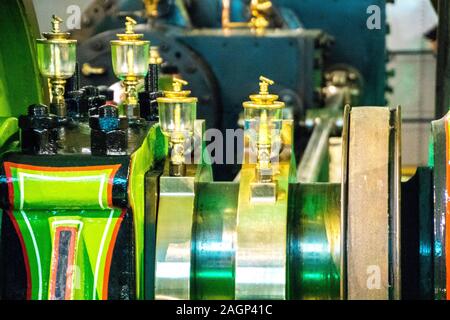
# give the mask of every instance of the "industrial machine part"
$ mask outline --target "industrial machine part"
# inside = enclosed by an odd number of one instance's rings
[[[125,117],[119,117],[119,112],[117,107],[113,105],[104,105],[98,108],[98,115],[92,115],[89,119],[89,124],[91,131],[91,154],[95,156],[114,155],[126,155],[128,144],[128,136],[127,132],[129,120]]]
[[[436,94],[436,117],[443,117],[447,112],[450,101],[448,97],[448,94],[450,90],[450,55],[449,44],[450,42],[449,33],[450,35],[449,14],[450,9],[448,1],[439,0],[437,3],[437,9],[439,14],[438,39],[439,46],[438,47],[437,69]]]
[[[2,239],[2,297],[8,299],[142,299],[144,295],[144,232],[145,210],[144,175],[165,158],[167,147],[166,142],[159,128],[155,123],[120,117],[117,105],[106,105],[106,97],[99,95],[99,90],[94,87],[77,88],[75,83],[74,91],[66,93],[66,101],[57,100],[60,117],[65,114],[62,110],[67,106],[67,117],[62,118],[50,113],[48,106],[37,104],[31,105],[27,114],[20,117],[19,124],[22,131],[20,148],[9,147],[1,157],[1,206],[3,210],[1,235]],[[41,46],[53,46],[51,53],[40,56],[42,66],[51,71],[49,75],[59,76],[61,63],[74,67],[76,59],[73,54],[64,54],[62,59],[59,54],[66,44],[67,39],[55,36],[57,41],[38,41]],[[129,69],[134,71],[141,60],[139,55],[134,59],[127,60]],[[11,121],[4,121],[2,129],[7,135],[13,126]],[[53,17],[54,24],[60,23],[59,19]],[[64,91],[59,91],[58,100]],[[146,63],[143,70],[149,70]]]
[[[118,40],[111,40],[111,47],[113,69],[116,76],[123,81],[125,98],[123,100],[126,115],[130,118],[136,118],[140,115],[138,103],[138,97],[137,86],[139,81],[145,77],[148,71],[150,42],[142,39],[144,34],[136,34],[133,29],[137,22],[128,16],[126,19],[126,30],[124,34],[117,34]]]
[[[0,27],[2,31],[2,40],[0,46],[0,71],[2,75],[0,82],[1,93],[0,100],[1,107],[0,112],[0,117],[18,116],[27,112],[27,107],[34,103],[42,103],[47,94],[46,91],[47,83],[43,81],[39,74],[36,55],[35,40],[39,36],[39,31],[36,17],[32,1],[17,0],[13,1],[4,1],[0,4],[0,8],[4,15],[0,22]],[[17,101],[22,101],[22,104],[18,104]],[[23,92],[27,92],[26,96]]]
[[[270,74],[273,79],[281,79],[273,90],[278,93],[283,101],[290,101],[287,106],[296,117],[304,112],[304,108],[314,106],[314,88],[321,85],[320,67],[315,71],[314,45],[322,38],[320,31],[286,30],[267,30],[264,37],[255,38],[251,30],[233,30],[233,36],[229,37],[221,30],[186,31],[180,32],[173,30],[165,34],[153,29],[148,30],[139,25],[146,39],[151,39],[153,44],[159,46],[162,58],[175,64],[180,71],[181,77],[189,82],[193,91],[199,98],[199,118],[205,119],[206,128],[218,128],[224,133],[226,129],[238,128],[238,120],[242,110],[239,106],[251,89],[250,83],[261,74]],[[104,66],[110,54],[107,46],[103,45],[101,51],[95,51],[95,43],[107,43],[115,35],[116,31],[109,31],[84,43],[86,50],[81,49],[80,61],[85,61],[84,54],[95,58],[97,62],[91,61],[91,65]],[[216,164],[214,168],[215,177],[220,180],[231,180],[240,171],[237,165]],[[259,70],[254,68],[255,62],[251,55],[241,55],[239,59],[231,62],[229,58],[242,51],[246,52],[249,44],[255,45],[265,57]],[[280,64],[266,63],[266,61],[274,61],[275,57],[281,61],[295,61],[299,68],[294,68],[289,64]],[[109,73],[91,80],[95,84],[108,83]],[[275,53],[272,49],[274,45],[280,49]],[[297,56],[305,56],[300,61]],[[246,70],[237,74],[236,70]],[[222,94],[218,91],[220,86]],[[219,84],[216,79],[221,79]],[[317,79],[316,84],[313,79]]]
[[[154,277],[154,287],[147,288],[147,296],[157,299],[191,299],[192,286],[191,273],[192,265],[192,248],[195,202],[197,195],[197,183],[211,181],[212,177],[211,167],[204,162],[204,145],[203,140],[205,127],[203,121],[196,121],[196,110],[197,98],[189,96],[191,91],[182,90],[182,86],[189,84],[185,81],[180,79],[174,79],[173,91],[165,91],[163,97],[158,97],[161,130],[169,140],[169,156],[166,161],[164,172],[159,179],[159,190],[156,228],[151,227],[156,233],[155,247],[151,247],[155,252],[155,266],[153,274],[147,274],[147,277]],[[173,203],[179,204],[178,210],[173,210]],[[150,259],[149,264],[154,263]],[[174,271],[177,275],[174,278]]]
[[[365,26],[368,17],[363,14],[369,5],[378,5],[381,11],[379,16],[384,19],[384,1],[374,2],[359,1],[351,6],[352,10],[342,10],[343,5],[333,1],[317,3],[279,0],[267,1],[211,1],[195,0],[188,3],[181,1],[171,3],[172,13],[167,14],[163,9],[165,1],[159,2],[160,13],[157,19],[152,15],[147,24],[142,24],[137,27],[153,44],[159,46],[163,59],[176,68],[179,77],[187,80],[199,99],[199,117],[206,120],[206,128],[220,128],[224,134],[226,129],[239,128],[241,116],[240,104],[252,88],[248,85],[261,74],[268,74],[278,82],[273,89],[287,105],[287,111],[293,116],[296,138],[295,153],[298,162],[304,153],[311,133],[297,125],[306,118],[309,110],[326,107],[322,89],[330,80],[325,76],[338,77],[343,65],[352,65],[351,75],[358,77],[359,87],[366,89],[358,93],[360,103],[355,102],[351,105],[385,105],[385,26],[381,20],[381,30],[369,32]],[[100,12],[94,20],[94,11],[89,10],[90,21],[104,21],[97,27],[91,26],[92,33],[90,39],[81,37],[80,61],[107,70],[102,74],[83,77],[83,84],[110,84],[116,81],[108,62],[109,48],[106,44],[114,35],[121,19],[117,8],[131,6],[127,0],[119,1],[109,1],[107,6],[97,2],[94,7]],[[214,174],[218,180],[232,180],[237,174],[240,167],[226,164],[213,164]],[[372,49],[360,54],[368,58],[369,63],[354,55],[356,51],[347,49],[358,45],[364,51],[368,42]],[[355,21],[346,25],[346,31],[323,16],[333,16],[338,20]],[[175,10],[187,11],[186,23],[180,23],[175,17]],[[240,52],[259,52],[256,56]],[[132,12],[138,10],[139,4],[134,4]],[[318,5],[324,14],[317,15]],[[364,26],[363,30],[355,30],[356,26]],[[143,14],[136,21],[144,22]],[[355,34],[351,43],[348,34]],[[287,63],[271,63],[271,61],[284,61]]]
[[[384,22],[385,16],[385,1],[355,0],[351,3],[332,0],[326,0],[319,3],[315,1],[277,0],[271,0],[272,8],[281,18],[281,23],[274,24],[278,28],[288,28],[293,29],[301,27],[308,29],[320,29],[333,37],[336,43],[329,51],[327,67],[337,64],[347,64],[352,65],[358,69],[366,81],[367,90],[361,101],[361,105],[383,105],[386,79],[385,62],[385,39],[387,28]],[[164,25],[163,29],[190,25],[192,29],[219,29],[223,27],[222,21],[223,13],[228,1],[218,0],[196,0],[187,2],[159,1],[159,20],[155,23],[151,23],[149,28],[154,28],[160,25]],[[123,12],[137,12],[145,8],[143,3],[127,0],[110,0],[108,1],[96,1],[84,14],[87,18],[81,30],[83,36],[77,34],[76,38],[83,41],[108,30],[119,28],[122,24]],[[247,23],[251,17],[251,11],[247,1],[239,0],[232,0],[230,4],[230,20]],[[373,30],[367,29],[367,8],[373,4],[380,9],[380,29]],[[184,16],[175,12],[186,11],[188,16],[185,22],[180,21]],[[144,22],[143,15],[139,14],[138,22]],[[166,10],[166,6],[171,6],[174,10]],[[342,20],[350,22],[343,25]],[[356,47],[363,51],[350,49]],[[271,74],[264,70],[260,70],[266,74]],[[271,17],[272,24],[275,17]],[[348,38],[349,33],[354,36]],[[361,55],[368,59],[361,59]],[[190,78],[189,82],[195,85]],[[175,59],[172,63],[177,63]],[[183,78],[188,78],[183,74]]]
[[[249,10],[251,14],[251,18],[249,22],[230,22],[230,0],[222,0],[222,27],[226,30],[232,28],[242,28],[246,27],[249,28],[257,34],[260,35],[264,34],[265,30],[269,25],[268,14],[272,8],[272,2],[269,0],[253,0],[251,1]]]
[[[268,116],[267,110],[277,110],[282,104],[273,104],[276,97],[269,94],[266,87],[272,82],[264,76],[261,80],[261,92],[243,106],[259,109],[257,114],[246,114],[245,158],[239,183],[205,181],[196,183],[190,192],[180,186],[173,186],[173,192],[160,191],[160,201],[168,196],[177,196],[176,190],[182,190],[185,196],[195,196],[193,221],[190,210],[183,218],[185,231],[179,224],[172,223],[171,243],[157,241],[157,257],[161,251],[166,267],[155,273],[165,279],[156,282],[157,289],[164,283],[156,298],[163,299],[319,299],[399,299],[401,290],[400,257],[400,224],[399,129],[400,111],[386,108],[356,108],[346,111],[344,133],[347,151],[343,189],[337,184],[308,184],[295,182],[295,164],[292,157],[292,121],[283,120],[278,134],[271,135],[275,142],[278,136],[283,147],[274,151],[279,157],[279,162],[264,163],[265,168],[273,168],[260,176],[261,158],[257,157],[265,137],[264,130],[277,127],[280,118]],[[370,183],[357,194],[356,181],[364,180],[368,173],[374,175],[371,181],[380,187],[377,197],[369,201],[361,193],[369,192]],[[372,149],[380,157],[371,161],[357,161],[363,154],[359,148],[366,148],[365,133],[374,138]],[[368,234],[365,223],[354,223],[355,219],[368,219],[367,214],[380,229]],[[358,244],[359,239],[372,248],[373,256],[360,255],[367,248]],[[165,236],[170,214],[164,208],[163,230]],[[171,209],[171,214],[179,222],[182,218]],[[161,227],[158,219],[156,229]],[[191,210],[191,202],[186,206]],[[345,235],[340,230],[348,230]],[[373,237],[380,237],[376,242]],[[277,158],[272,154],[270,159]]]
[[[306,183],[332,181],[329,176],[336,176],[335,182],[340,181],[340,151],[335,152],[334,157],[338,157],[339,165],[330,172],[328,165],[330,161],[329,147],[330,141],[333,136],[341,137],[342,124],[339,129],[339,124],[342,123],[343,107],[346,105],[359,105],[363,89],[363,80],[360,74],[354,68],[343,65],[337,66],[325,73],[325,78],[326,82],[322,90],[324,108],[312,109],[307,112],[305,123],[313,123],[313,129],[307,145],[302,155],[298,170],[298,181]],[[338,148],[342,149],[342,141],[338,141]]]
[[[400,215],[400,134],[400,109],[376,108],[347,108],[345,112],[345,126],[343,140],[343,167],[341,233],[342,241],[341,254],[341,297],[349,299],[380,299],[384,300],[401,298],[401,240],[400,228],[401,224]],[[367,232],[367,220],[371,223],[370,232]]]
[[[44,39],[37,39],[37,51],[38,63],[41,74],[50,80],[52,95],[52,101],[50,105],[52,113],[62,117],[66,117],[66,107],[64,97],[66,79],[70,78],[75,73],[76,63],[76,40],[69,39],[70,34],[61,31],[60,26],[63,20],[53,14],[52,23],[52,31],[48,33],[43,33]]]
[[[163,173],[159,179],[159,188],[157,217],[155,230],[156,234],[155,246],[149,249],[155,251],[155,259],[146,262],[154,265],[154,272],[146,275],[148,277],[154,277],[154,287],[146,287],[147,296],[157,299],[192,299],[193,283],[191,271],[194,267],[192,249],[194,245],[193,235],[195,226],[194,222],[196,202],[198,195],[197,183],[212,181],[211,167],[204,162],[189,161],[189,164],[185,164],[185,172],[173,171],[172,159],[167,159]],[[197,156],[203,154],[204,145],[201,140],[204,132],[204,121],[196,121],[192,131],[192,139],[186,145],[191,147],[185,149],[185,156],[192,160]],[[172,206],[177,202],[177,210]]]
[[[38,105],[31,105],[28,110],[28,115],[19,117],[19,124],[22,134],[22,146],[23,152],[27,154],[44,155],[53,155],[57,153],[58,123],[56,116],[49,114],[48,106],[36,104]]]
[[[138,96],[140,108],[140,117],[149,121],[158,121],[158,106],[157,99],[162,96],[162,92],[159,90],[171,90],[175,75],[171,74],[165,74],[161,72],[163,61],[160,55],[158,47],[152,46],[150,49],[150,57],[148,73],[145,78],[143,91],[138,92]]]
[[[449,131],[448,114],[441,119],[433,122],[432,123],[434,150],[433,154],[434,170],[433,182],[434,186],[434,200],[435,204],[434,209],[434,249],[432,253],[434,265],[434,298],[440,300],[449,300],[449,295],[447,289],[449,283],[448,268],[449,263],[448,258],[448,240],[447,216],[449,208],[447,192],[449,185],[449,156],[448,147]]]
[[[21,120],[23,130],[28,130],[26,123],[40,123],[28,118],[39,116],[50,124],[48,138],[39,140],[40,148],[26,148],[28,155],[19,152],[7,153],[3,159],[5,197],[3,206],[6,211],[2,232],[4,251],[12,257],[5,265],[5,270],[24,270],[5,282],[3,295],[8,298],[56,299],[157,298],[225,298],[230,299],[339,298],[339,241],[345,241],[339,230],[339,188],[335,185],[324,185],[322,190],[328,190],[325,207],[309,209],[297,202],[311,197],[322,203],[316,186],[296,184],[292,120],[282,120],[283,103],[268,90],[273,80],[260,77],[260,92],[244,103],[245,113],[244,160],[239,184],[213,182],[210,167],[202,162],[192,163],[192,156],[204,154],[203,132],[204,124],[195,120],[196,100],[180,87],[187,82],[176,79],[172,90],[158,98],[161,129],[148,123],[136,122],[142,126],[127,127],[127,119],[120,118],[116,105],[97,105],[105,101],[94,88],[84,88],[73,104],[72,113],[89,110],[89,116],[73,117],[73,126],[57,122],[44,106],[32,106],[29,114]],[[356,118],[349,136],[359,135],[366,125]],[[168,154],[162,132],[170,139],[170,154],[164,167],[157,164]],[[44,194],[25,193],[24,185],[35,185]],[[315,278],[308,274],[320,265],[325,276]],[[212,204],[208,201],[227,191],[230,197]],[[32,146],[36,143],[25,134],[22,138],[22,146]],[[59,139],[64,149],[54,147],[57,133],[64,133]],[[36,156],[41,150],[49,150],[48,159]],[[319,263],[315,255],[320,246],[323,252]],[[64,195],[52,192],[54,188],[68,190]],[[177,211],[173,210],[173,202],[183,203]],[[92,101],[91,108],[79,107],[87,101]],[[101,191],[98,195],[86,186],[91,185]],[[382,130],[389,130],[390,122],[385,122]],[[357,109],[364,114],[376,109]],[[389,150],[381,148],[379,154],[388,154]],[[23,259],[18,254],[20,245],[23,249]],[[144,174],[148,188],[144,189]],[[81,187],[87,192],[75,192]],[[82,157],[80,153],[95,155]],[[84,91],[91,97],[83,98]],[[69,99],[74,99],[74,94],[68,94]],[[101,241],[94,240],[101,234]],[[211,281],[219,285],[211,287]],[[373,122],[376,116],[369,117]]]
[[[180,79],[174,79],[173,87],[173,91],[165,91],[164,96],[157,99],[159,110],[161,128],[164,134],[169,138],[170,158],[170,167],[169,171],[171,176],[184,176],[186,173],[186,164],[185,153],[189,150],[192,143],[191,139],[194,132],[194,124],[197,112],[197,103],[198,99],[194,97],[189,97],[191,91],[182,90],[182,86],[189,84],[185,81]]]
[[[244,160],[238,182],[214,182],[209,163],[205,158],[204,121],[196,119],[197,99],[181,87],[188,82],[176,76],[169,90],[159,91],[158,66],[160,61],[155,54],[148,56],[149,43],[141,41],[133,31],[134,19],[128,19],[127,31],[111,51],[128,53],[113,56],[119,78],[133,77],[124,106],[131,111],[122,116],[106,90],[90,86],[78,87],[76,58],[69,54],[64,62],[74,68],[74,77],[67,82],[64,103],[60,91],[56,92],[58,116],[36,101],[20,117],[1,120],[0,205],[2,209],[0,270],[2,298],[17,299],[356,299],[447,298],[446,215],[448,118],[434,122],[434,169],[421,168],[411,181],[400,185],[400,108],[346,106],[343,118],[341,183],[318,183],[321,169],[326,162],[327,143],[339,121],[338,113],[345,103],[354,104],[361,93],[360,77],[349,68],[334,68],[322,77],[326,85],[320,89],[325,95],[324,121],[316,125],[305,162],[297,169],[311,172],[305,176],[296,173],[294,121],[283,118],[284,103],[273,80],[261,76],[259,92],[244,103]],[[233,48],[248,48],[235,39],[254,41],[268,52],[274,43],[290,52],[283,57],[297,57],[296,53],[311,49],[319,33],[296,30],[266,30],[263,37],[255,37],[251,30],[234,30]],[[208,30],[203,33],[193,30],[160,40],[180,48],[177,37],[215,54],[224,61],[220,46],[208,49],[202,41],[218,44],[227,40],[222,31]],[[309,85],[300,82],[299,71],[270,66],[277,81],[295,82],[294,95]],[[255,87],[256,75],[250,84],[245,76],[231,84],[236,88]],[[145,79],[144,90],[136,96],[137,77]],[[236,64],[247,76],[258,71]],[[59,61],[42,54],[44,65]],[[20,147],[15,134],[19,126],[21,130]],[[401,268],[412,259],[414,268]],[[311,66],[310,55],[304,65]],[[234,116],[243,111],[236,107]],[[229,61],[220,64],[224,70]],[[306,95],[297,101],[307,101]],[[289,79],[281,75],[293,74]]]
[[[281,113],[284,103],[277,101],[278,96],[269,93],[268,86],[272,81],[262,77],[259,94],[250,96],[251,101],[243,102],[246,112],[244,141],[245,145],[244,162],[242,166],[236,216],[235,265],[235,299],[286,299],[286,279],[287,267],[286,263],[288,198],[289,183],[295,179],[295,161],[292,150],[293,133],[292,120],[282,121]]]

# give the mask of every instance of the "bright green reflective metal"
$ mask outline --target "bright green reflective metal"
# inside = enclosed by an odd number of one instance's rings
[[[237,202],[239,189],[239,185],[234,183],[199,183],[198,188],[197,209],[195,217],[195,231],[193,249],[195,253],[192,267],[193,281],[191,296],[194,299],[234,299],[234,285],[235,281],[234,266],[234,258],[235,254],[233,244],[235,235]]]
[[[6,118],[4,118],[0,117],[0,154],[2,153],[11,147],[8,142],[13,139],[18,135],[18,120],[15,118],[10,117]]]
[[[315,184],[294,184],[290,185],[289,206],[288,241],[288,299],[339,299],[339,279],[340,229],[340,184]]]
[[[0,44],[0,73],[2,76],[0,79],[0,116],[16,116],[26,113],[28,105],[35,103],[42,102],[45,95],[47,87],[41,78],[37,66],[37,62],[35,44],[35,39],[39,37],[39,33],[38,26],[32,2],[31,0],[13,0],[9,1],[0,1],[0,11],[2,16],[0,20],[1,39]]]

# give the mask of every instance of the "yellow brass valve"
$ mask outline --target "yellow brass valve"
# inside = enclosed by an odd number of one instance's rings
[[[256,167],[258,180],[261,182],[268,182],[272,181],[273,176],[271,159],[272,157],[272,144],[273,140],[279,140],[282,122],[282,110],[286,104],[277,100],[279,96],[269,93],[269,86],[275,82],[261,75],[259,84],[260,88],[259,94],[251,95],[249,101],[243,103],[245,114],[246,128],[253,130],[256,139],[257,155],[257,165]]]
[[[269,0],[252,0],[250,8],[252,16],[250,23],[251,28],[258,34],[263,34],[265,30],[269,25],[269,21],[267,18],[267,13],[272,7],[272,2]]]
[[[196,119],[197,97],[190,97],[191,92],[187,90],[183,90],[183,86],[189,85],[187,81],[175,78],[173,82],[173,91],[164,91],[164,96],[157,99],[158,105],[160,124],[162,132],[169,138],[171,153],[171,171],[173,175],[180,176],[184,175],[185,169],[185,145],[193,135],[194,131],[194,124]]]
[[[111,42],[112,62],[115,75],[122,81],[125,88],[125,98],[124,103],[127,110],[127,116],[131,118],[137,117],[139,113],[138,106],[138,100],[136,87],[139,81],[145,77],[148,71],[150,42],[142,39],[144,34],[138,34],[133,31],[137,21],[129,17],[126,17],[125,29],[125,33],[121,34],[117,34],[118,40],[112,40]]]
[[[159,0],[143,0],[145,7],[147,17],[154,18],[158,17],[158,8]]]
[[[53,14],[51,23],[52,27],[52,31],[47,33],[43,33],[43,38],[37,40],[37,53],[39,69],[42,75],[50,80],[52,97],[51,106],[51,111],[62,117],[66,115],[66,108],[64,98],[64,94],[66,79],[70,78],[75,73],[76,63],[76,40],[69,39],[70,33],[60,31],[63,20]]]
[[[272,2],[269,0],[252,0],[250,6],[250,11],[252,16],[249,22],[230,22],[230,0],[222,0],[222,25],[223,29],[227,30],[231,28],[249,28],[254,31],[259,35],[263,34],[265,30],[269,25],[268,14],[272,7]]]

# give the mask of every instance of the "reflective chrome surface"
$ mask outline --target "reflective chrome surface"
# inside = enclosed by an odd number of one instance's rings
[[[274,180],[277,185],[277,195],[275,203],[256,203],[251,201],[251,190],[250,186],[255,177],[255,164],[244,163],[241,172],[237,218],[235,298],[240,299],[286,299],[286,254],[287,232],[288,190],[290,180],[292,180],[291,171],[296,171],[291,166],[292,128],[292,121],[283,121],[282,136],[283,150],[282,150],[279,164],[273,164],[275,175]],[[249,142],[248,136],[245,141],[247,147]]]
[[[169,169],[169,161],[167,160],[164,174],[160,179],[160,188],[156,238],[155,286],[155,299],[191,299],[191,294],[192,246],[194,214],[196,195],[195,188],[197,182],[212,180],[210,168],[201,164],[188,164],[186,177],[172,177],[168,175]],[[198,148],[202,148],[201,138],[204,131],[204,121],[196,121],[194,131],[194,154],[198,153]]]

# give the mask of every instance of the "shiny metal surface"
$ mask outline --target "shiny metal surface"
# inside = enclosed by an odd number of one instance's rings
[[[328,142],[337,117],[336,116],[336,111],[343,107],[344,97],[344,90],[340,90],[336,89],[336,93],[328,97],[326,101],[326,108],[330,113],[328,117],[321,118],[314,129],[310,139],[300,162],[297,172],[297,178],[299,182],[308,183],[317,182],[323,166],[326,165],[328,150]]]
[[[194,267],[193,280],[194,294],[191,299],[228,300],[232,300],[235,296],[235,251],[236,229],[236,218],[239,188],[239,184],[226,182],[213,183],[199,183],[197,187],[198,195],[197,200],[195,220],[195,232],[194,259],[193,263]]]
[[[160,178],[160,187],[156,239],[155,284],[155,299],[190,299],[191,295],[192,248],[194,213],[196,194],[196,182],[211,181],[212,177],[210,167],[200,164],[188,164],[186,177],[169,177],[169,160],[166,160],[165,172]],[[194,131],[194,154],[203,147],[202,140],[204,129],[204,121],[196,121]]]
[[[434,259],[433,263],[434,267],[434,299],[439,300],[443,300],[447,299],[447,279],[446,260],[447,256],[446,227],[447,193],[447,159],[448,149],[447,145],[448,133],[448,123],[447,116],[438,120],[432,122],[432,131],[434,147],[434,152],[433,156],[434,168],[433,180],[434,188],[434,231],[433,235],[434,239]]]
[[[282,142],[284,147],[278,164],[273,164],[275,172],[274,180],[277,184],[277,198],[275,203],[252,203],[250,183],[254,181],[255,175],[255,164],[244,163],[241,172],[237,217],[235,281],[235,299],[286,299],[286,259],[288,192],[289,182],[296,178],[291,176],[296,168],[291,166],[292,130],[292,121],[283,121],[282,132]],[[245,140],[246,148],[250,139],[246,136]]]
[[[392,282],[390,294],[390,298],[397,300],[402,299],[402,248],[401,243],[402,239],[401,228],[402,223],[401,210],[401,168],[402,164],[401,157],[401,107],[399,106],[391,110],[390,109],[391,115],[390,124],[391,122],[390,145],[390,182],[389,186],[390,198],[390,226],[389,230],[392,230],[390,237],[391,237],[391,266]]]
[[[290,185],[288,235],[288,299],[301,300],[314,300],[339,299],[340,295],[339,291],[340,238],[340,184],[328,184],[324,183],[304,184],[298,183]]]
[[[160,179],[160,194],[157,226],[155,284],[155,299],[190,299],[191,260],[191,247],[193,216],[195,193],[194,189],[195,183],[195,177],[176,177],[162,176]]]
[[[348,194],[348,154],[349,143],[350,121],[350,117],[351,107],[347,104],[344,108],[342,140],[342,159],[341,174],[342,172],[341,181],[341,205],[340,228],[341,241],[340,246],[340,299],[343,300],[347,298],[347,254],[346,250],[347,240],[347,228]]]
[[[329,183],[340,183],[342,176],[342,137],[331,137],[328,144],[329,162],[329,170],[328,168],[329,176]]]
[[[159,191],[159,179],[163,171],[163,164],[159,164],[155,168],[146,174],[145,181],[145,195],[146,199],[145,204],[145,214],[144,241],[145,245],[144,250],[144,274],[145,288],[144,292],[145,296],[145,300],[154,300],[155,296],[155,272],[156,238],[156,232],[157,214]]]

